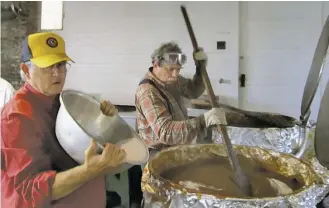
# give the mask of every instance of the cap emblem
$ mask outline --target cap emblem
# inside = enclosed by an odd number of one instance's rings
[[[49,38],[48,38],[46,42],[48,46],[52,48],[56,48],[58,46],[58,42],[55,38],[51,37]]]

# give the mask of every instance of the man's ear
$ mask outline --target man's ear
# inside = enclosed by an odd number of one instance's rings
[[[21,63],[20,67],[21,69],[24,73],[26,77],[30,79],[29,69],[27,65],[25,63]]]
[[[153,68],[161,68],[162,67],[161,60],[158,59],[154,61],[153,64]]]
[[[153,68],[155,68],[159,65],[158,64],[155,60],[152,65],[153,65]]]

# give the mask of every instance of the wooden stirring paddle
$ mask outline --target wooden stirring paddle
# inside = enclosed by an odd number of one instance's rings
[[[226,127],[224,125],[220,125],[219,124],[218,129],[221,133],[222,134],[224,139],[224,143],[226,147],[226,151],[232,168],[235,174],[235,182],[242,192],[247,196],[252,196],[252,191],[250,183],[247,176],[246,175],[243,171],[240,165],[235,152],[233,149],[232,144],[229,138]],[[210,102],[213,108],[217,108],[220,107],[220,106],[216,100],[216,98],[209,79],[204,63],[200,63],[200,66],[199,66],[202,78],[207,91],[210,98]],[[181,9],[193,46],[194,50],[198,50],[198,45],[188,16],[186,8],[182,4]]]

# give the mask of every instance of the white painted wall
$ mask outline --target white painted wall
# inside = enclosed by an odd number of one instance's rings
[[[180,9],[181,2],[65,2],[64,8],[65,12],[64,29],[61,33],[66,40],[68,52],[76,62],[69,73],[66,87],[78,89],[95,94],[99,93],[116,104],[127,105],[134,105],[134,95],[139,82],[146,72],[151,62],[151,53],[164,42],[173,40],[177,41],[188,56],[188,62],[182,71],[183,75],[190,77],[194,76],[195,68],[192,56],[192,45]],[[238,85],[237,81],[238,71],[238,56],[239,52],[238,39],[239,35],[238,26],[238,2],[185,2],[192,23],[200,46],[204,47],[209,57],[208,66],[208,72],[216,94],[233,97],[234,102],[229,103],[237,106],[238,94]],[[223,51],[216,50],[216,40],[227,40],[227,50]],[[218,81],[221,77],[232,80],[232,84],[221,87]]]
[[[246,109],[262,111],[269,111],[277,112],[299,118],[300,112],[300,108],[304,87],[309,71],[316,46],[322,27],[322,13],[321,15],[322,6],[321,2],[241,2],[240,7],[240,26],[241,35],[240,40],[241,54],[244,58],[240,60],[240,67],[241,73],[245,73],[247,78],[246,88],[240,88],[240,99],[241,107]],[[311,118],[316,118],[320,100],[320,92],[314,98]]]
[[[240,106],[247,109],[281,113],[298,118],[300,113],[300,104],[305,83],[319,35],[326,16],[329,12],[329,3],[324,2],[183,2],[186,6],[200,46],[204,47],[209,57],[208,71],[215,93],[226,98],[223,102],[237,106],[240,93]],[[182,2],[65,2],[64,7],[65,14],[64,30],[59,33],[66,39],[68,52],[76,62],[69,72],[66,87],[80,90],[109,99],[115,104],[128,105],[133,105],[136,87],[150,65],[150,56],[153,50],[163,42],[173,40],[178,41],[188,57],[188,63],[182,74],[191,77],[194,73],[192,58],[192,47],[182,15],[179,7]],[[312,118],[316,118],[317,110],[324,87],[323,81],[314,102]],[[247,88],[239,88],[238,77],[239,73],[239,66],[241,71],[247,74]],[[227,41],[227,49],[222,51],[216,50],[216,41]],[[218,84],[220,78],[231,80],[231,84]],[[239,61],[240,54],[244,59]]]

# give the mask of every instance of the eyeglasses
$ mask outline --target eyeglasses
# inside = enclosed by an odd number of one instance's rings
[[[67,72],[67,70],[72,66],[67,62],[60,62],[58,63],[57,63],[51,66],[44,68],[40,68],[44,73],[49,74],[53,74],[56,69],[58,73],[63,73]]]
[[[163,59],[166,63],[171,64],[177,64],[181,65],[181,66],[185,64],[187,59],[186,55],[182,53],[166,53],[163,55]]]

